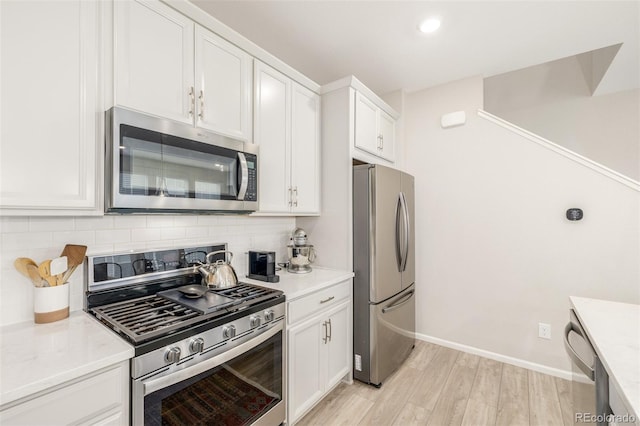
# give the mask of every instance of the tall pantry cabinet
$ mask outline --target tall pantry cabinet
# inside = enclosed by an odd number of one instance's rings
[[[100,57],[101,47],[101,4],[94,1],[71,0],[60,2],[0,1],[0,213],[4,215],[34,215],[95,214],[101,211],[101,183],[98,178],[102,166],[101,153],[97,143],[102,133],[101,120],[101,96],[98,83],[101,77]]]

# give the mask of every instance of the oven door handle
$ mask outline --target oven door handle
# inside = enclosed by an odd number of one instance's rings
[[[275,335],[283,330],[282,320],[278,324],[252,339],[211,358],[187,368],[159,378],[142,382],[144,396],[148,395],[156,391],[170,386],[195,376],[224,363],[229,361],[247,351],[263,343]]]

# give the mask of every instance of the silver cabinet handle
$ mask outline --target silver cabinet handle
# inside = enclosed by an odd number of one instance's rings
[[[377,138],[378,141],[377,146],[378,149],[382,149],[382,135],[378,135]]]
[[[188,95],[190,99],[190,105],[189,116],[193,116],[194,115],[195,103],[195,93],[194,88],[192,85],[189,89],[189,91]]]
[[[293,203],[292,188],[293,187],[289,187],[288,189],[289,197],[288,205],[291,207]]]
[[[320,301],[320,304],[323,304],[328,302],[334,299],[335,297],[333,296],[331,296],[326,299]]]
[[[293,203],[294,207],[297,207],[298,205],[298,190],[296,185],[293,190],[294,195],[294,199]]]
[[[331,319],[329,319],[328,322],[328,339],[330,343],[332,336],[332,326]]]
[[[327,343],[329,338],[327,332],[327,321],[323,322],[324,332],[323,343],[325,344]]]
[[[576,364],[580,369],[590,380],[595,381],[595,372],[593,368],[588,365],[585,361],[581,359],[569,342],[569,335],[572,331],[581,337],[586,340],[586,338],[580,329],[574,326],[574,324],[570,321],[566,326],[564,332],[564,344],[568,351],[570,357]]]
[[[384,314],[385,313],[390,312],[398,308],[408,302],[413,296],[415,292],[416,291],[412,289],[405,295],[398,299],[394,301],[389,305],[382,309],[382,313]]]
[[[200,107],[198,116],[199,116],[201,120],[204,120],[204,94],[203,90],[200,90],[199,98],[200,102]]]

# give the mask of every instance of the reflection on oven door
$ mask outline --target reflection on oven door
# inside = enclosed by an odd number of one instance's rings
[[[282,347],[282,330],[266,341],[248,350],[230,361],[214,367],[202,373],[156,391],[144,396],[144,425],[248,425],[254,423],[283,400]]]

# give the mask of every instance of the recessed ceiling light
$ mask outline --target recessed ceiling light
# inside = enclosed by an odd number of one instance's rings
[[[423,33],[430,33],[434,32],[440,27],[441,23],[440,19],[436,18],[429,18],[424,21],[419,25],[418,29]]]

